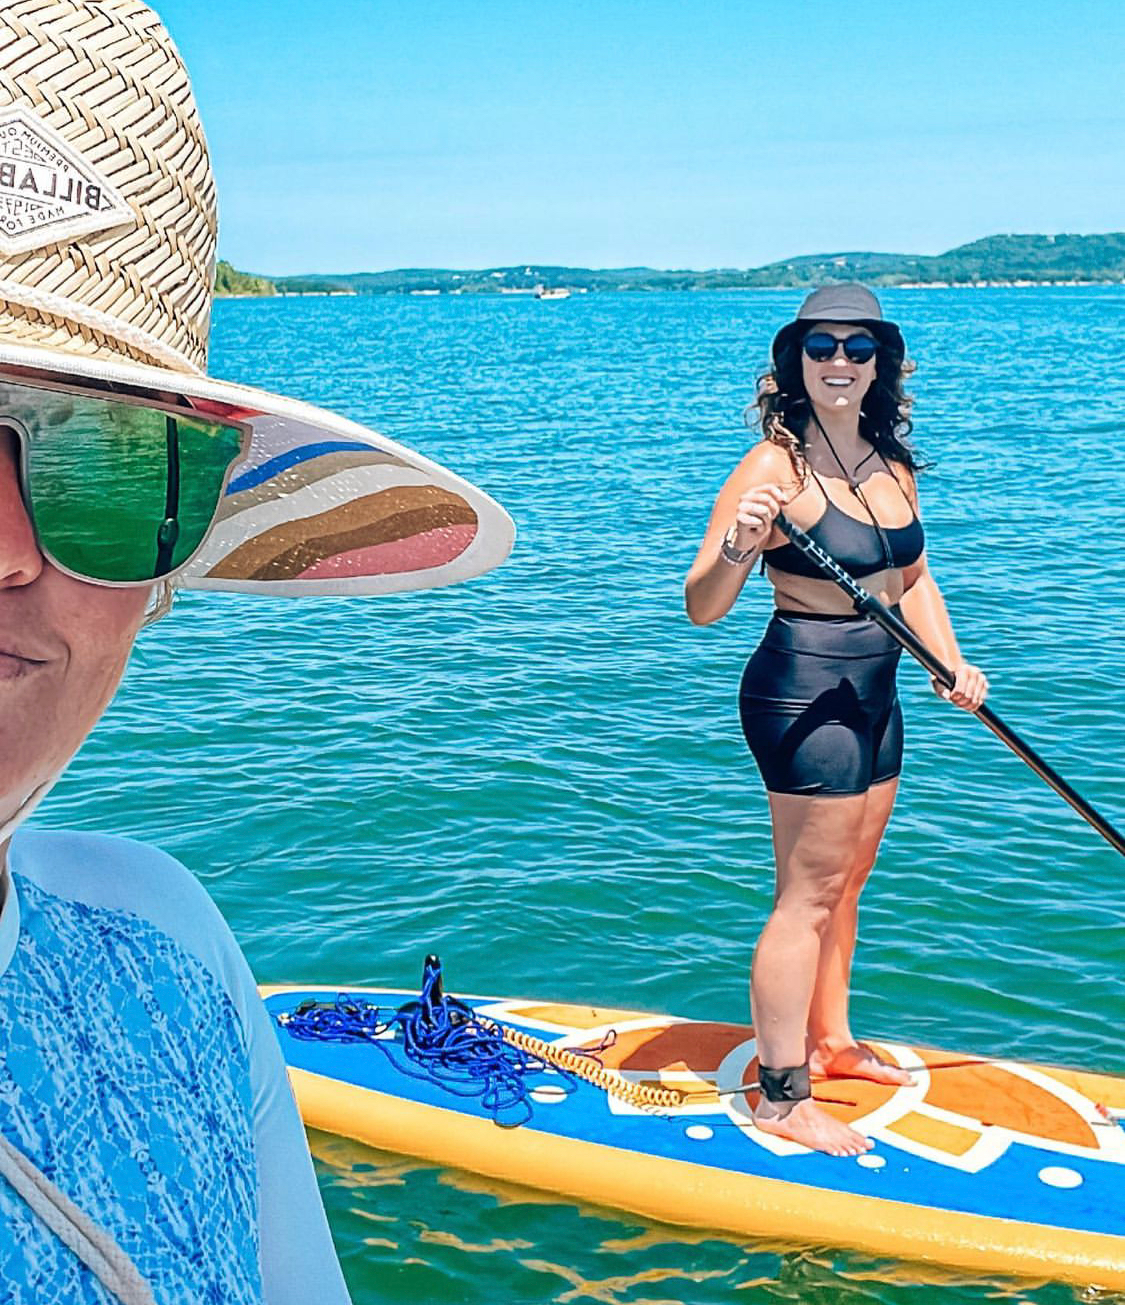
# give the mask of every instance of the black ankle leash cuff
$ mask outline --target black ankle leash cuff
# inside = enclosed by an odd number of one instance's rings
[[[758,1083],[761,1092],[770,1102],[792,1102],[812,1097],[808,1063],[793,1067],[772,1069],[759,1064]]]

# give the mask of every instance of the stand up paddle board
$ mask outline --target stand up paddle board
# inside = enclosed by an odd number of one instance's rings
[[[825,1244],[979,1273],[1036,1276],[1125,1291],[1125,1079],[1054,1067],[950,1053],[887,1040],[870,1043],[882,1057],[913,1072],[915,1084],[897,1088],[844,1077],[813,1084],[825,1108],[875,1141],[872,1152],[848,1159],[819,1154],[754,1129],[757,1069],[752,1028],[604,1008],[484,997],[459,998],[477,1018],[504,1026],[509,1038],[547,1042],[556,1063],[538,1063],[527,1076],[527,1108],[518,1127],[498,1127],[486,1104],[428,1080],[402,1055],[402,1028],[380,1028],[373,1045],[294,1036],[296,1011],[335,1006],[338,988],[264,988],[306,1125],[414,1157],[668,1222],[799,1244]],[[385,989],[348,989],[350,1002],[372,1003],[388,1015],[418,995]],[[576,1063],[584,1073],[571,1084],[565,1068]]]

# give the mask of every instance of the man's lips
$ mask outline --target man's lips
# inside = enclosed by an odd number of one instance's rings
[[[28,673],[46,664],[47,658],[32,656],[25,650],[9,646],[0,645],[0,679],[14,679]]]
[[[44,663],[35,662],[5,654],[0,652],[0,682],[13,681],[24,677],[40,667]]]

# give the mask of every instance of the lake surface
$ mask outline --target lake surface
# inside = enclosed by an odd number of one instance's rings
[[[219,302],[211,371],[333,407],[445,463],[495,495],[521,532],[508,565],[465,587],[373,600],[270,600],[186,594],[171,618],[144,634],[117,700],[37,821],[133,835],[176,854],[207,884],[263,981],[416,986],[426,951],[440,952],[451,990],[548,997],[728,1020],[746,1019],[748,957],[771,903],[772,867],[766,802],[738,726],[736,684],[771,608],[765,579],[753,577],[734,611],[714,628],[691,627],[680,594],[716,491],[753,437],[740,419],[776,328],[794,314],[799,291],[578,296],[551,304],[520,298],[320,298]],[[921,482],[930,556],[965,653],[989,673],[995,708],[1112,819],[1124,820],[1125,692],[1125,366],[1125,287],[888,291],[883,299],[918,362],[915,443],[937,465]],[[857,1031],[1125,1073],[1125,885],[1118,856],[976,721],[936,699],[920,669],[905,661],[900,676],[909,748],[899,804],[865,900],[853,995]],[[919,1287],[917,1270],[836,1252],[788,1250],[652,1226],[313,1137],[324,1196],[356,1305],[385,1301],[661,1303],[1075,1301],[1070,1288],[955,1281]]]

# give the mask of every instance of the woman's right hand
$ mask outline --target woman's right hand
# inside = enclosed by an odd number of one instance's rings
[[[739,498],[734,527],[729,537],[734,548],[740,551],[760,548],[766,541],[776,518],[787,501],[780,487],[772,482],[745,491]]]

